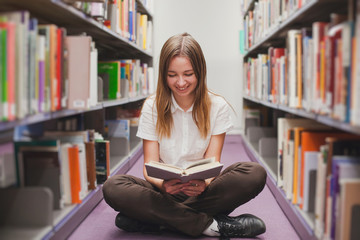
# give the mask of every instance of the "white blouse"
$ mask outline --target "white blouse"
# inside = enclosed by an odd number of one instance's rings
[[[146,100],[142,109],[139,121],[139,125],[137,133],[137,137],[148,140],[159,142],[160,150],[160,161],[178,166],[183,168],[195,161],[203,158],[209,144],[211,135],[218,135],[228,131],[233,127],[233,124],[230,111],[230,107],[223,97],[209,93],[212,104],[210,114],[210,133],[205,139],[201,137],[200,133],[192,117],[193,105],[185,112],[177,103],[174,97],[172,95],[172,107],[173,121],[174,123],[171,136],[172,137],[159,139],[159,138],[156,132],[157,110],[155,104],[155,96],[151,96]]]

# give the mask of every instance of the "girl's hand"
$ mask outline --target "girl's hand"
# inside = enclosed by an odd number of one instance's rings
[[[187,183],[189,184],[183,185],[183,186],[181,190],[183,193],[191,197],[200,195],[206,188],[207,185],[206,184],[204,180],[192,180]]]
[[[178,179],[172,179],[170,180],[164,180],[162,184],[163,191],[170,194],[177,194],[181,192],[183,187],[185,187],[185,186],[190,184],[186,183],[180,183],[182,182]]]

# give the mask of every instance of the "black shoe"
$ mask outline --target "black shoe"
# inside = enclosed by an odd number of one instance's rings
[[[161,232],[160,226],[155,224],[148,223],[142,222],[132,218],[126,216],[120,213],[118,213],[115,220],[115,225],[119,228],[125,231],[130,232],[152,233],[156,234]]]
[[[215,216],[215,220],[219,223],[218,224],[219,231],[222,237],[236,237],[251,238],[261,234],[266,231],[266,227],[264,222],[259,218],[253,215],[249,214],[243,214],[236,217],[232,217],[224,215]]]

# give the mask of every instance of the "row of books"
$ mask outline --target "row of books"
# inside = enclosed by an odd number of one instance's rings
[[[153,68],[149,67],[147,63],[141,63],[139,59],[130,59],[123,60],[119,60],[109,61],[98,61],[98,74],[101,78],[103,83],[102,86],[103,99],[118,99],[126,97],[134,97],[142,95],[146,95],[154,92]]]
[[[140,47],[145,50],[152,50],[152,22],[148,16],[149,15],[138,12],[138,4],[136,0],[106,0],[102,2],[85,2],[79,1],[75,2],[71,1],[64,1],[71,3],[76,8],[82,11],[92,17],[101,22],[111,30],[132,42],[136,43]],[[147,6],[151,7],[151,2],[147,2]]]
[[[246,14],[244,19],[245,41],[245,48],[248,49],[260,41],[265,37],[275,28],[282,22],[286,20],[292,13],[306,5],[309,0],[259,0],[254,2],[254,8]],[[249,6],[249,1],[244,1],[246,2],[245,7]]]
[[[298,119],[278,118],[278,124],[278,185],[283,188],[287,198],[291,200],[293,204],[298,205],[300,209],[306,212],[315,213],[314,233],[321,239],[350,239],[343,236],[349,236],[351,229],[356,225],[352,224],[344,224],[353,221],[358,222],[352,219],[351,209],[354,204],[359,204],[360,182],[360,137],[355,135],[332,130],[327,127],[308,119]],[[353,193],[345,192],[349,184],[353,185],[353,182],[357,182]],[[353,203],[354,199],[357,203]]]
[[[0,17],[0,31],[1,35],[0,42],[0,84],[0,117],[2,121],[9,121],[22,118],[28,115],[44,112],[56,111],[62,109],[88,109],[103,100],[109,99],[116,99],[129,96],[147,95],[154,87],[148,82],[153,82],[153,73],[152,68],[136,59],[132,60],[123,60],[118,64],[123,66],[113,80],[106,77],[98,78],[98,56],[97,49],[91,37],[86,35],[74,36],[67,36],[65,28],[60,28],[53,24],[39,25],[36,18],[30,18],[29,12],[25,11],[2,13]],[[118,92],[115,98],[109,93],[109,84],[114,81],[119,83],[117,88]],[[124,86],[120,90],[120,78],[123,79]]]
[[[54,209],[60,209],[69,204],[81,203],[91,189],[95,189],[97,185],[105,181],[110,173],[109,141],[104,140],[101,135],[90,130],[88,131],[65,132],[55,131],[46,131],[41,139],[35,139],[20,141],[9,142],[1,145],[7,158],[0,157],[1,164],[5,167],[4,171],[5,175],[1,182],[1,187],[11,187],[17,185],[18,187],[39,186],[43,186],[49,188],[53,195],[53,205]]]
[[[37,186],[42,186],[47,187],[52,191],[54,198],[54,209],[60,209],[67,205],[81,203],[90,191],[96,188],[98,184],[104,183],[110,174],[111,167],[113,167],[120,158],[128,156],[130,152],[130,130],[137,131],[137,118],[133,117],[129,119],[106,120],[104,126],[105,132],[103,135],[98,133],[93,130],[77,131],[44,131],[40,138],[27,140],[22,140],[0,144],[1,153],[0,158],[1,173],[0,174],[0,187],[11,187],[17,185],[18,187]]]
[[[314,224],[314,231],[319,239],[350,239],[350,233],[355,230],[359,222],[353,208],[359,207],[360,201],[360,136],[337,131],[310,119],[278,117],[274,128],[271,136],[277,139],[274,146],[268,146],[268,148],[277,148],[277,169],[276,174],[278,187],[282,188],[287,199],[302,211],[315,215]],[[252,128],[251,126],[259,126],[259,122],[264,122],[266,112],[261,109],[251,109],[245,109],[247,128]],[[269,138],[269,127],[259,127],[259,131],[262,129]],[[251,139],[252,135],[247,137]]]
[[[333,13],[332,18],[334,22],[314,22],[311,28],[294,29],[287,31],[286,48],[274,47],[269,47],[267,53],[259,55],[255,58],[249,58],[244,64],[244,88],[247,95],[266,101],[295,108],[302,108],[307,111],[329,116],[338,120],[355,125],[360,125],[359,115],[360,111],[357,89],[360,84],[360,76],[357,72],[359,58],[355,51],[358,40],[353,34],[354,22],[343,20],[347,18]],[[360,34],[357,28],[356,33]]]

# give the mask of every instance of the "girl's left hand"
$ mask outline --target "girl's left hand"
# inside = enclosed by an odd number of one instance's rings
[[[193,180],[189,181],[189,184],[188,184],[183,187],[182,187],[181,191],[188,196],[190,196],[191,197],[200,195],[206,188],[206,184],[204,180]]]

